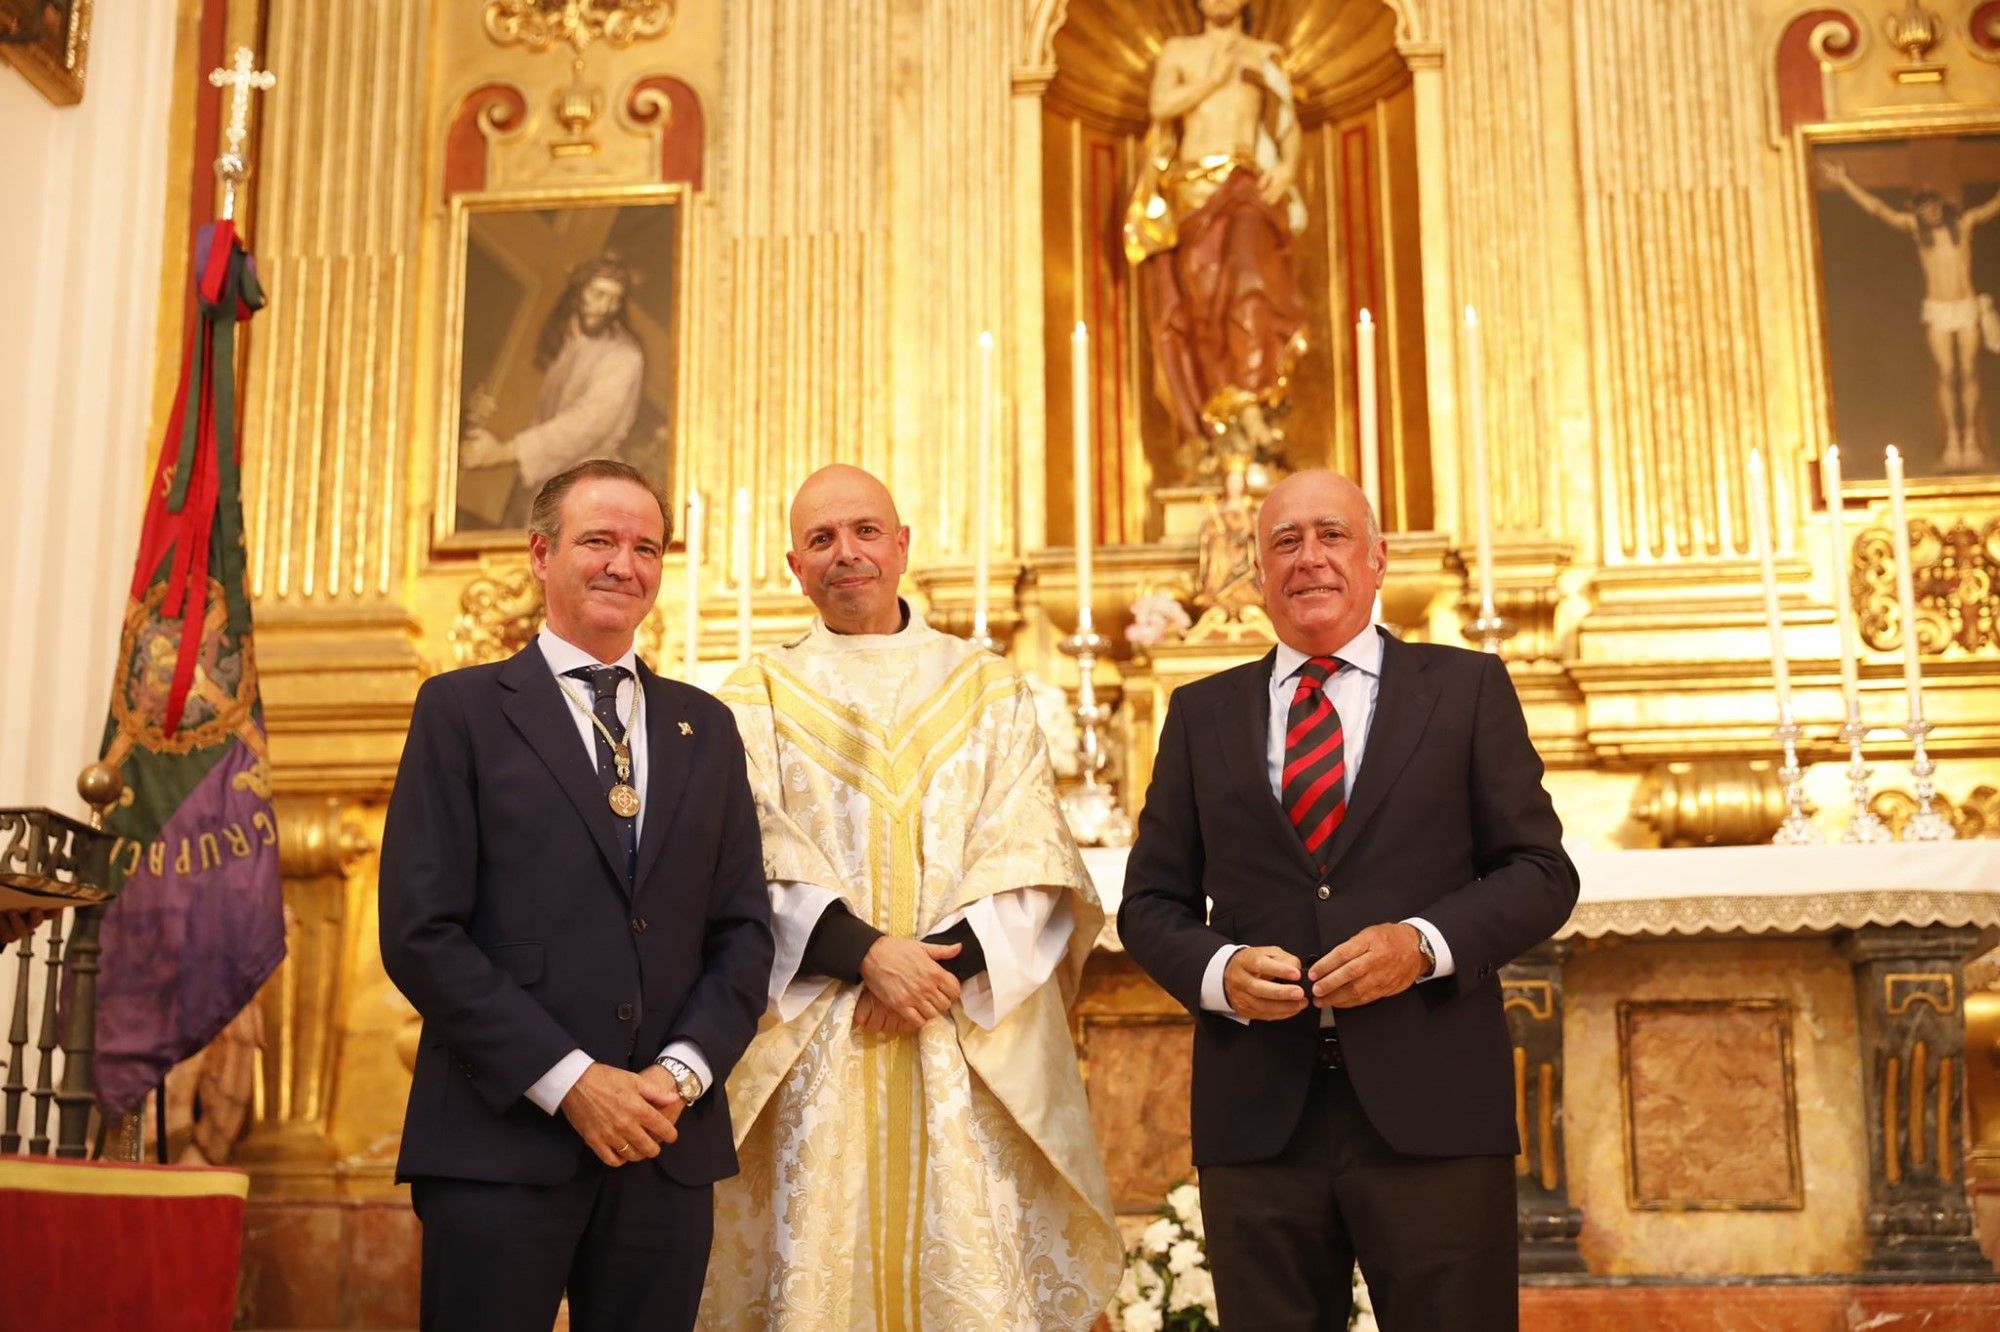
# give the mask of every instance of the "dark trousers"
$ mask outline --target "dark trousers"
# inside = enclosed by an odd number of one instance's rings
[[[650,1161],[609,1169],[592,1159],[574,1180],[548,1187],[427,1178],[412,1181],[413,1205],[422,1224],[420,1323],[425,1332],[548,1332],[566,1290],[574,1332],[684,1332],[694,1326],[712,1240],[712,1188],[680,1186]]]
[[[1510,1157],[1417,1158],[1393,1152],[1369,1122],[1343,1069],[1317,1069],[1301,1123],[1278,1158],[1250,1164],[1205,1167],[1199,1171],[1204,1222],[1221,1323],[1230,1332],[1334,1332],[1347,1326],[1352,1265],[1358,1259],[1382,1332],[1514,1332],[1518,1327],[1518,1233],[1513,1161]]]

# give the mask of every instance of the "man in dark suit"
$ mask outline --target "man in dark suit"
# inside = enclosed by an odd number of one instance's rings
[[[1361,491],[1334,473],[1304,472],[1280,482],[1261,506],[1257,531],[1263,595],[1280,644],[1271,655],[1176,690],[1169,708],[1119,912],[1119,934],[1132,957],[1196,1017],[1191,1131],[1221,1318],[1229,1329],[1344,1329],[1351,1267],[1357,1256],[1385,1332],[1507,1330],[1518,1326],[1513,1066],[1497,974],[1502,965],[1559,929],[1574,904],[1578,886],[1509,675],[1496,657],[1444,646],[1404,643],[1370,625],[1387,549]]]
[[[507,661],[438,675],[420,689],[385,828],[380,879],[381,950],[388,973],[425,1019],[398,1166],[423,1226],[421,1317],[424,1329],[549,1329],[566,1289],[576,1330],[692,1327],[712,1237],[711,1184],[737,1169],[723,1083],[761,1017],[773,951],[757,821],[733,716],[706,692],[653,675],[633,654],[633,633],[654,604],[668,529],[663,503],[635,469],[594,459],[548,480],[533,505],[529,550],[548,613],[539,638]]]

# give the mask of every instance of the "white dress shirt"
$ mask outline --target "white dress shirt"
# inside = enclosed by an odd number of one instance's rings
[[[585,746],[593,771],[598,761],[589,682],[566,677],[567,671],[615,664],[627,672],[617,688],[617,714],[627,722],[634,785],[642,801],[635,825],[635,838],[642,834],[645,817],[649,753],[645,718],[634,711],[638,685],[636,652],[629,650],[615,662],[605,663],[563,639],[545,626],[538,635],[537,643],[573,715],[580,742]],[[593,1061],[582,1049],[574,1049],[526,1091],[527,1098],[551,1116],[557,1113],[564,1098]],[[704,1091],[710,1084],[712,1073],[697,1045],[685,1040],[669,1042],[658,1054],[675,1058],[687,1065]]]
[[[1351,792],[1362,763],[1380,686],[1383,646],[1375,625],[1371,624],[1333,654],[1340,664],[1325,686],[1341,722],[1347,789]],[[1298,674],[1310,655],[1281,642],[1278,646],[1271,674],[1267,754],[1267,777],[1273,797],[1282,800],[1282,776],[1288,715],[1298,684]],[[1202,1007],[1243,1021],[1228,1000],[1223,978],[1228,960],[1244,945],[1231,944],[1219,948],[1203,974]],[[1418,916],[1403,921],[1421,931],[1435,953],[1435,967],[1425,981],[1454,975],[1454,962],[1447,942],[1431,923]],[[1331,1023],[1332,1010],[1322,1010],[1322,1024]]]

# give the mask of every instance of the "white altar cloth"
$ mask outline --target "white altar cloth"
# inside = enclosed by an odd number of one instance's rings
[[[1582,880],[1578,906],[1557,937],[1787,932],[1813,933],[1875,925],[2000,926],[2000,839],[1949,842],[1787,847],[1764,845],[1656,850],[1569,850]],[[1114,918],[1125,878],[1126,848],[1085,848],[1082,854],[1109,917]],[[1119,948],[1110,921],[1100,945]]]

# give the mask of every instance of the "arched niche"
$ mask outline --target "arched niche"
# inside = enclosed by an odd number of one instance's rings
[[[1282,424],[1294,466],[1329,465],[1357,473],[1359,440],[1353,325],[1367,306],[1378,322],[1377,377],[1385,493],[1406,497],[1384,516],[1388,526],[1427,527],[1431,520],[1422,273],[1418,262],[1417,111],[1409,62],[1410,18],[1381,0],[1251,0],[1248,30],[1283,49],[1303,128],[1300,179],[1310,222],[1295,244],[1311,344],[1294,377],[1291,409]],[[1119,229],[1146,131],[1148,90],[1157,53],[1167,37],[1201,29],[1197,0],[1050,0],[1030,15],[1022,64],[1038,72],[1043,356],[1049,448],[1045,481],[1050,543],[1070,540],[1072,384],[1068,338],[1079,318],[1092,328],[1091,382],[1097,530],[1108,545],[1184,536],[1171,525],[1172,494],[1184,481],[1183,444],[1158,398],[1139,284],[1121,251]]]

